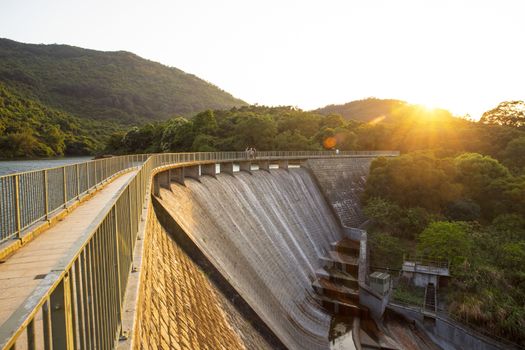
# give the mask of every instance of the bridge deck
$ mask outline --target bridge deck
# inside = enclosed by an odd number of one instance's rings
[[[82,203],[63,219],[27,245],[21,248],[0,265],[0,325],[2,325],[33,291],[41,281],[40,277],[47,275],[59,261],[70,249],[77,240],[83,236],[85,230],[97,216],[102,208],[110,201],[137,171],[131,171],[120,176],[104,187],[90,199]]]

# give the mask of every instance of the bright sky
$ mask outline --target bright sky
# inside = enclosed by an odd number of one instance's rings
[[[101,50],[125,50],[196,75],[248,102],[269,105],[292,105],[307,109],[369,97],[394,98],[446,108],[457,114],[470,113],[474,118],[504,100],[525,99],[525,2],[502,0],[425,0],[340,0],[222,0],[54,0],[0,0],[0,36],[27,43],[60,43]]]

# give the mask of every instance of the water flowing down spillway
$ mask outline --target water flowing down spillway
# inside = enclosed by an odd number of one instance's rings
[[[311,176],[304,168],[288,170],[255,171],[251,174],[242,171],[234,175],[218,174],[217,178],[202,176],[199,181],[186,178],[186,186],[171,184],[171,190],[161,189],[162,204],[185,232],[284,344],[291,349],[329,349],[328,334],[331,318],[313,299],[314,292],[311,286],[316,270],[322,266],[319,260],[329,249],[329,244],[342,238],[343,234],[333,214]]]

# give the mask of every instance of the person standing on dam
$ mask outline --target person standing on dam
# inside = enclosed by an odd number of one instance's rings
[[[248,146],[245,151],[246,153],[246,159],[255,159],[256,157],[256,149],[252,147],[248,148]]]

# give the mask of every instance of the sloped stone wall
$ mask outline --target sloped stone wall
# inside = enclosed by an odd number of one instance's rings
[[[332,206],[339,217],[343,225],[347,227],[358,227],[366,221],[366,219],[362,211],[360,198],[364,190],[371,162],[376,158],[372,157],[353,157],[343,158],[342,157],[335,159],[309,159],[306,164],[313,174],[327,200]]]
[[[188,350],[211,349],[271,349],[264,339],[238,312],[209,279],[205,272],[200,269],[171,237],[159,223],[153,209],[151,209],[146,234],[141,276],[141,288],[134,346],[135,349],[175,349]]]

